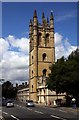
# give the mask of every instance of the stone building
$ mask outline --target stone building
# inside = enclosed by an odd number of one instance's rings
[[[50,20],[46,19],[44,15],[44,13],[42,13],[42,23],[39,23],[37,15],[37,11],[35,9],[33,19],[30,20],[29,27],[30,31],[29,34],[29,65],[29,87],[25,89],[25,88],[18,91],[18,98],[21,99],[30,99],[34,101],[35,102],[47,104],[51,103],[53,104],[56,99],[61,99],[66,95],[60,94],[56,95],[56,93],[57,92],[48,90],[47,86],[46,85],[46,81],[50,72],[49,66],[50,67],[55,61],[55,54],[54,37],[54,19],[52,11],[50,14]],[[26,94],[26,98],[25,96]]]
[[[28,82],[27,82],[20,84],[21,85],[16,84],[16,87],[18,91],[17,92],[17,100],[21,101],[26,102],[26,100],[29,100],[29,86]]]
[[[35,9],[34,13],[33,20],[31,18],[29,26],[30,31],[29,36],[30,41],[29,46],[30,44],[29,57],[29,98],[34,100],[36,102],[47,103],[52,99],[53,101],[53,98],[56,99],[56,93],[54,92],[49,91],[45,83],[46,83],[46,80],[48,76],[48,73],[50,73],[49,67],[55,62],[55,55],[54,38],[54,19],[52,11],[50,15],[50,20],[46,19],[44,15],[44,13],[42,13],[42,23],[39,23],[37,16],[37,13]]]

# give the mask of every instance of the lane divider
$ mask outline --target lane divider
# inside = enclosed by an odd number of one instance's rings
[[[9,113],[6,112],[2,112],[7,115]]]
[[[27,108],[29,110],[33,110],[31,108]]]
[[[67,113],[67,111],[61,110],[58,111],[62,112]]]
[[[11,117],[17,120],[21,120],[19,119],[13,115],[11,115]]]
[[[63,120],[68,120],[54,115],[53,115],[50,116],[52,117]]]
[[[36,113],[45,114],[43,112],[37,111],[35,110]]]

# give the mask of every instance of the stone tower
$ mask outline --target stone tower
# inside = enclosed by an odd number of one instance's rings
[[[29,54],[29,99],[31,99],[35,101],[36,102],[38,101],[38,97],[37,97],[38,95],[37,90],[38,92],[37,84],[38,78],[42,76],[42,77],[45,76],[47,77],[49,72],[50,72],[49,67],[51,64],[55,62],[55,55],[54,38],[54,22],[53,13],[51,12],[50,16],[50,20],[46,19],[44,15],[44,11],[42,14],[42,21],[41,25],[38,21],[36,9],[34,12],[33,21],[31,18],[29,25],[30,32],[29,33],[29,40],[30,38],[29,47],[30,45]]]

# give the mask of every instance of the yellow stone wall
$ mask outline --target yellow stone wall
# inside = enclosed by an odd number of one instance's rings
[[[30,42],[29,47],[30,45],[29,60],[29,91],[30,99],[32,99],[37,102],[37,80],[39,76],[43,76],[43,71],[44,69],[48,70],[46,72],[46,76],[47,78],[49,71],[50,73],[49,67],[53,62],[54,64],[55,59],[55,55],[54,40],[54,29],[53,16],[51,12],[50,21],[49,26],[48,23],[47,24],[44,18],[43,19],[44,15],[42,18],[42,22],[41,26],[39,25],[37,21],[38,21],[37,18],[36,12],[35,10],[33,18],[33,22],[34,23],[30,22]],[[38,44],[39,36],[39,32],[41,35],[41,40],[40,44]],[[46,58],[47,59],[43,60],[43,56],[44,52],[46,54]],[[48,33],[48,37],[47,39],[46,36]],[[48,41],[46,44],[46,38]],[[32,45],[31,47],[31,43],[33,43]],[[45,22],[44,24],[42,23]],[[33,49],[30,48],[32,47]],[[33,41],[32,39],[33,37]],[[46,24],[48,25],[45,25]]]

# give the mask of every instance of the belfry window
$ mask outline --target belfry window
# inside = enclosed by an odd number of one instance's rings
[[[45,52],[42,56],[42,60],[45,61],[47,56],[46,57],[46,53]]]

